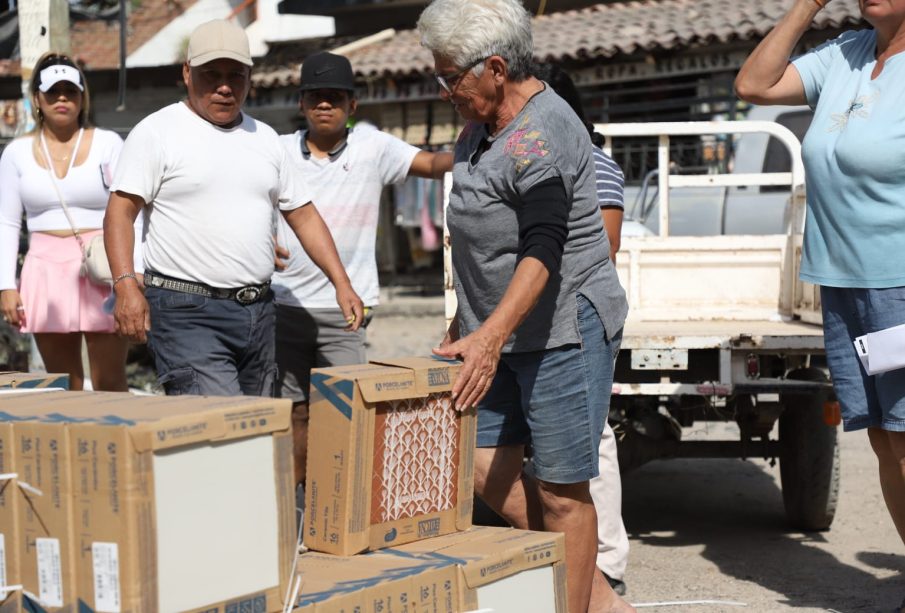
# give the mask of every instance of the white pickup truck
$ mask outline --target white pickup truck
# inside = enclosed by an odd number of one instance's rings
[[[610,421],[618,435],[620,468],[625,472],[657,458],[779,458],[784,505],[789,522],[803,530],[828,530],[835,514],[839,483],[838,410],[826,370],[818,289],[797,280],[805,210],[804,179],[799,138],[781,123],[784,117],[802,134],[809,121],[809,112],[800,106],[754,110],[749,117],[765,116],[766,120],[672,123],[600,124],[595,129],[606,137],[608,149],[619,138],[648,137],[658,141],[658,169],[646,189],[626,188],[627,215],[616,269],[629,299],[630,310],[616,367]],[[670,138],[733,136],[735,153],[731,173],[685,174],[670,161]],[[683,433],[700,421],[736,422],[738,440],[682,440]],[[448,236],[446,242],[446,309],[448,321],[455,311]]]
[[[838,492],[839,458],[837,443],[838,408],[827,377],[817,288],[797,280],[805,209],[803,168],[798,137],[775,121],[603,124],[596,126],[611,148],[614,139],[643,136],[658,139],[657,186],[644,191],[651,197],[641,204],[646,230],[643,236],[623,236],[617,269],[629,299],[630,311],[617,364],[610,420],[619,435],[620,466],[624,472],[651,460],[667,458],[779,458],[785,512],[792,525],[805,530],[828,530],[833,519]],[[727,174],[681,174],[670,161],[670,138],[680,136],[736,135],[734,170]],[[682,432],[698,421],[729,421],[738,424],[739,439],[682,441]],[[779,143],[787,153],[788,170],[769,172]]]

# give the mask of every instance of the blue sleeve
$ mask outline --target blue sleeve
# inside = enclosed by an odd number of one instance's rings
[[[847,32],[836,38],[828,41],[793,60],[792,64],[797,70],[803,83],[807,100],[810,107],[815,108],[819,100],[823,85],[831,68],[833,61],[840,56],[840,46],[852,38],[858,35],[858,32]]]

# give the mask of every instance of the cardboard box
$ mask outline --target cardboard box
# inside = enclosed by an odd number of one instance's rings
[[[69,390],[69,374],[38,373],[0,372],[0,389],[10,389],[14,388],[29,389],[38,389],[57,388],[65,390]]]
[[[397,555],[439,562],[449,558],[456,559],[460,572],[458,611],[469,611],[483,609],[500,612],[517,611],[521,613],[568,613],[567,601],[564,535],[560,533],[537,532],[495,527],[476,527],[465,533],[452,534],[427,541],[408,544],[391,551]]]
[[[346,558],[318,552],[307,552],[300,557],[296,575],[300,588],[294,600],[297,610],[307,613],[360,613],[375,611],[402,613],[418,611],[425,613],[437,611],[456,612],[457,567],[448,562],[441,565],[426,563],[422,560],[402,558],[386,555],[383,551]]]
[[[26,591],[36,596],[44,609],[52,611],[74,612],[77,608],[75,572],[75,549],[77,545],[73,531],[71,472],[69,468],[69,441],[64,428],[59,424],[30,421],[17,421],[13,423],[14,445],[14,460],[18,480],[16,497],[19,511],[19,551],[21,582]]]
[[[14,396],[0,400],[0,414],[28,416],[29,421],[13,421],[15,436],[36,426],[55,428],[67,437],[73,490],[69,506],[73,527],[77,603],[80,611],[102,613],[213,610],[279,611],[295,551],[295,505],[291,464],[290,401],[247,397],[142,397],[115,393],[67,392]]]
[[[18,494],[13,450],[14,446],[12,423],[0,421],[0,483],[0,613],[19,610],[18,596],[19,592],[15,590],[6,590],[2,587],[21,585],[21,566],[19,560],[19,542],[20,536]]]
[[[562,534],[523,531],[506,528],[477,527],[471,530],[353,557],[341,557],[312,552],[300,555],[296,576],[300,586],[294,602],[299,613],[457,613],[477,610],[504,613],[566,613],[564,538]]]
[[[460,366],[458,362],[428,358],[403,358],[361,365],[312,370],[304,540],[309,549],[340,555],[350,555],[466,529],[471,526],[476,419],[474,409],[459,413],[452,404],[451,389]]]

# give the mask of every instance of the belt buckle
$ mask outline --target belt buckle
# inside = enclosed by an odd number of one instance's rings
[[[262,292],[261,288],[253,286],[247,286],[236,291],[235,300],[241,304],[246,305],[256,302],[261,296]]]

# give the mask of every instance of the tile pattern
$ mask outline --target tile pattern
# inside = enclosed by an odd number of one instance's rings
[[[450,392],[431,394],[425,398],[414,398],[378,403],[375,418],[375,437],[371,518],[371,523],[383,523],[454,508],[457,500],[460,418],[452,404]]]

